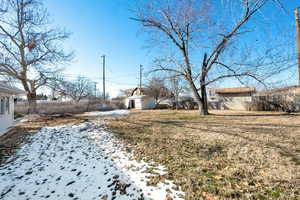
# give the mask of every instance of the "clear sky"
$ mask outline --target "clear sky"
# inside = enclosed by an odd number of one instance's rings
[[[146,50],[143,50],[144,40],[141,34],[138,34],[139,28],[137,23],[128,18],[132,16],[129,10],[131,6],[126,0],[90,0],[86,1],[80,0],[45,0],[45,4],[54,23],[72,33],[71,37],[66,44],[66,47],[75,51],[75,59],[71,64],[66,66],[66,74],[70,74],[73,78],[79,75],[87,76],[93,80],[99,82],[99,89],[102,90],[102,60],[101,55],[106,54],[106,59],[107,91],[113,96],[117,95],[119,89],[132,88],[138,86],[139,68],[140,63],[144,65],[145,71],[149,69],[150,59]]]
[[[70,38],[65,45],[67,49],[71,49],[75,51],[75,60],[69,65],[65,65],[67,77],[73,78],[79,75],[88,77],[95,81],[99,82],[99,89],[102,90],[102,64],[101,55],[105,54],[107,63],[107,90],[113,97],[118,94],[119,89],[132,88],[138,86],[139,69],[139,65],[143,64],[146,71],[151,69],[151,62],[153,58],[149,55],[149,50],[142,47],[145,45],[145,36],[139,33],[140,27],[136,22],[129,19],[132,15],[129,8],[132,8],[134,0],[45,0],[45,6],[49,12],[54,24],[64,28],[72,34]],[[287,24],[293,24],[293,9],[300,5],[299,0],[282,0],[290,16],[286,16],[277,20]],[[290,31],[294,31],[292,25]]]

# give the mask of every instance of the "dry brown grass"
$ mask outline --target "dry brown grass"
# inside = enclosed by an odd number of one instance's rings
[[[287,115],[282,113],[256,112],[213,111],[211,116],[199,116],[196,111],[182,111],[156,110],[154,111],[134,111],[128,116],[115,120],[108,121],[108,126],[111,131],[118,134],[121,139],[128,143],[138,159],[153,160],[166,166],[169,172],[166,177],[175,181],[186,193],[186,199],[205,199],[209,197],[216,199],[300,199],[300,115]]]

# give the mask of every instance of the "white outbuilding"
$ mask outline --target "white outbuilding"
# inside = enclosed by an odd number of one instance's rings
[[[147,89],[145,88],[135,88],[132,92],[130,96],[126,98],[125,103],[125,104],[128,109],[138,109],[142,110],[147,109],[154,109],[156,106],[156,102],[154,98],[148,95],[147,94]]]
[[[14,96],[20,94],[24,94],[24,91],[14,87],[12,87],[2,82],[0,82],[0,135],[4,133],[7,129],[13,125],[14,119]]]

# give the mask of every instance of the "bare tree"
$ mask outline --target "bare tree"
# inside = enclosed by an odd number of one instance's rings
[[[59,44],[68,38],[70,36],[65,31],[55,28],[50,28],[47,11],[39,0],[3,0],[5,11],[0,16],[0,51],[1,55],[0,62],[0,73],[11,77],[21,82],[27,94],[27,98],[29,103],[29,112],[32,113],[36,112],[36,98],[37,90],[48,83],[54,76],[56,74],[62,70],[56,67],[59,64],[69,61],[72,57],[72,53],[68,54],[64,52]]]
[[[93,96],[94,92],[94,82],[86,78],[82,77],[79,76],[75,81],[62,81],[59,87],[59,89],[55,89],[59,92],[64,96],[70,97],[72,100],[78,102],[84,98]]]
[[[177,110],[179,107],[179,98],[180,94],[184,91],[184,87],[183,87],[181,78],[175,75],[169,78],[169,87],[173,97],[174,97],[175,103],[175,109]]]
[[[226,78],[235,78],[242,82],[242,78],[249,77],[261,83],[268,77],[283,70],[288,66],[282,65],[283,61],[287,61],[282,56],[278,57],[274,56],[279,53],[273,47],[269,49],[261,50],[262,57],[256,56],[250,56],[247,48],[241,45],[243,41],[240,38],[251,30],[245,25],[268,3],[276,2],[271,0],[233,0],[217,1],[201,0],[203,1],[189,0],[159,1],[152,0],[147,6],[142,6],[136,11],[134,20],[138,21],[145,29],[155,41],[159,41],[164,45],[169,44],[171,50],[173,55],[156,59],[156,64],[157,68],[153,71],[167,71],[183,77],[187,82],[193,93],[198,105],[200,114],[205,115],[209,114],[206,90],[207,85]],[[217,15],[222,11],[211,9],[220,6],[221,2],[229,4],[234,6],[235,15],[224,17],[229,21],[225,21]],[[195,61],[195,55],[202,53],[202,62]],[[277,66],[271,68],[272,64]]]
[[[118,91],[120,92],[120,96],[127,97],[131,96],[134,89],[125,89]]]
[[[156,102],[158,105],[161,98],[166,98],[170,96],[170,93],[167,87],[166,86],[165,82],[165,78],[155,75],[153,76],[152,76],[147,85],[148,85],[147,87],[148,91],[147,94],[152,97],[155,98]]]

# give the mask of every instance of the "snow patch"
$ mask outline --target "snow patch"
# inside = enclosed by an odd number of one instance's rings
[[[152,163],[138,162],[132,158],[132,155],[126,152],[126,147],[111,134],[105,130],[104,124],[91,122],[87,122],[79,125],[60,126],[43,128],[36,134],[31,137],[31,143],[24,145],[17,154],[15,160],[4,166],[0,167],[0,199],[14,200],[25,199],[35,200],[44,199],[52,200],[59,199],[93,199],[97,200],[102,199],[116,199],[120,200],[141,199],[148,199],[161,200],[165,199],[168,194],[174,199],[183,199],[184,192],[174,190],[174,183],[168,180],[155,186],[147,186],[150,174],[144,171],[151,168]],[[162,174],[166,173],[164,166],[157,166],[155,169],[156,173]]]
[[[19,122],[24,123],[29,121],[29,119],[28,118],[24,118],[20,120],[19,121]]]
[[[103,111],[91,112],[87,112],[82,115],[87,116],[94,117],[99,116],[112,116],[127,115],[129,114],[129,111],[127,110],[114,110],[112,111]]]

